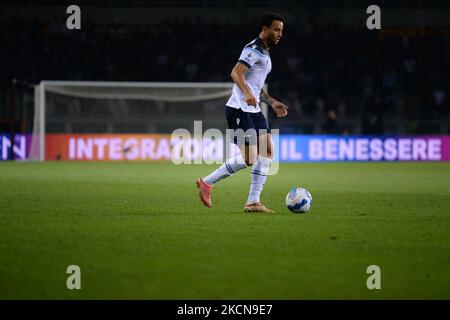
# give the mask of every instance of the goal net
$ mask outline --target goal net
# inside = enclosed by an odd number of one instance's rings
[[[96,82],[74,81],[44,81],[35,87],[35,113],[30,156],[32,160],[46,160],[46,135],[58,134],[171,134],[175,129],[183,128],[193,132],[195,120],[202,120],[202,129],[216,128],[222,131],[227,128],[224,113],[224,106],[231,93],[233,83],[154,83],[132,82]],[[263,106],[263,112],[266,113],[267,106]]]

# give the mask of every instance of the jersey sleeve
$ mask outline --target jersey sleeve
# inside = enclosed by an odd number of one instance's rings
[[[260,54],[257,50],[250,47],[245,47],[242,52],[239,58],[238,62],[239,62],[245,65],[249,68],[250,68],[261,58],[262,54]]]

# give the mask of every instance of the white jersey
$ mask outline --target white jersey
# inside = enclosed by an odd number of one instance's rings
[[[267,76],[270,72],[272,67],[271,59],[269,53],[265,48],[265,44],[259,37],[254,40],[245,46],[240,56],[238,61],[249,68],[247,72],[245,73],[244,78],[249,88],[257,100],[257,106],[250,106],[246,103],[244,94],[235,83],[233,87],[231,96],[225,105],[237,109],[241,109],[245,112],[256,113],[261,111],[259,105],[261,88],[262,89]]]

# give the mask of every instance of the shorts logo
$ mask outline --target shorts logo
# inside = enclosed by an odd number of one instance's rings
[[[236,122],[238,126],[240,122],[240,118],[237,118],[236,121]]]

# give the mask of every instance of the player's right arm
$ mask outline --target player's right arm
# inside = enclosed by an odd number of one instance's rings
[[[250,90],[245,80],[244,76],[248,69],[248,67],[244,64],[240,62],[238,62],[233,68],[231,72],[231,77],[236,84],[243,93],[244,94],[247,105],[256,107],[257,103],[257,100]]]

